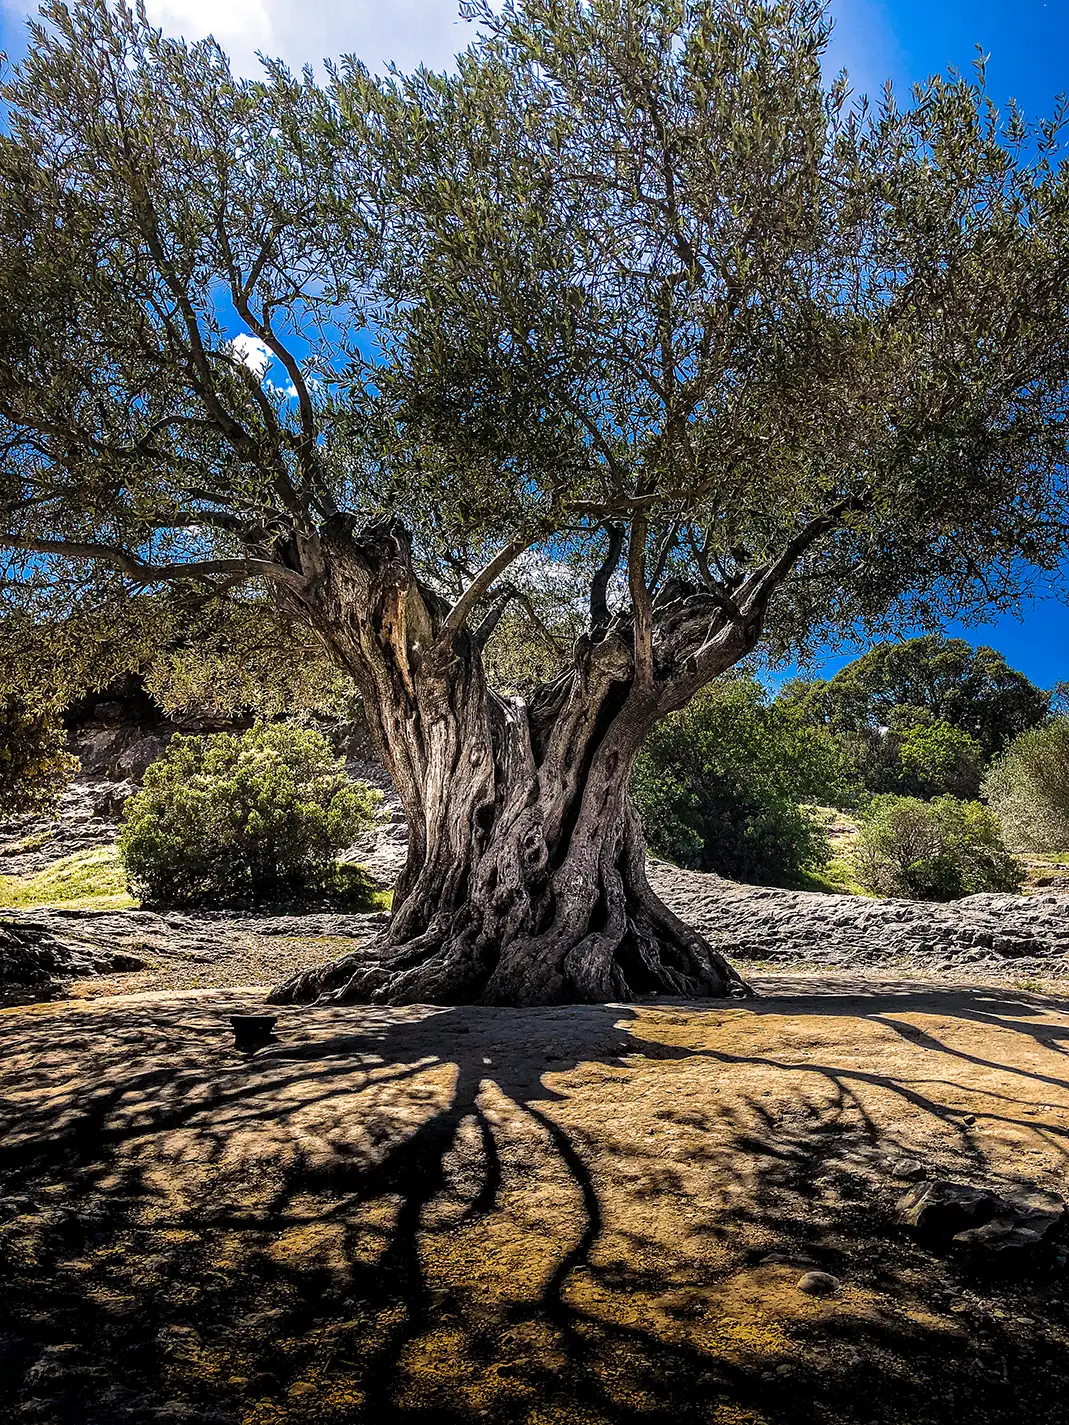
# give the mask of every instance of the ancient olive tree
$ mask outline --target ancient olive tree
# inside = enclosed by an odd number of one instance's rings
[[[355,61],[330,70],[324,86],[271,65],[257,84],[235,79],[215,46],[182,47],[101,1],[53,11],[5,91],[12,127],[2,142],[0,293],[1,542],[15,576],[100,561],[133,586],[185,580],[220,596],[252,583],[316,635],[358,685],[412,833],[390,924],[374,951],[295,978],[280,995],[514,1003],[733,992],[739,980],[715,949],[683,925],[646,885],[642,836],[626,790],[645,733],[767,638],[779,647],[914,608],[1010,598],[1030,566],[1054,568],[1066,526],[1065,403],[1069,367],[1067,190],[1053,155],[1061,121],[1036,128],[988,108],[981,77],[935,79],[905,108],[853,104],[845,80],[824,84],[825,14],[815,0],[535,0],[474,16],[480,28],[454,73],[373,80]],[[501,628],[553,651],[532,678],[504,693],[486,675]],[[554,627],[538,611],[564,569],[573,571]]]

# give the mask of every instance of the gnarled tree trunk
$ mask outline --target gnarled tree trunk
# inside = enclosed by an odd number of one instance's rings
[[[387,932],[374,947],[293,977],[272,996],[278,1003],[325,997],[341,1001],[535,1004],[624,1000],[655,993],[714,996],[745,993],[745,986],[725,960],[663,904],[647,884],[643,835],[629,800],[630,775],[643,738],[657,714],[653,701],[635,692],[630,636],[619,628],[579,642],[573,667],[528,700],[502,698],[485,684],[478,638],[462,628],[442,633],[446,607],[413,578],[407,539],[397,525],[381,525],[335,544],[324,559],[312,614],[321,634],[359,682],[381,754],[401,796],[409,824],[409,851]]]

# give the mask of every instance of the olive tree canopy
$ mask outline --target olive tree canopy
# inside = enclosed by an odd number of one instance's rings
[[[167,41],[140,16],[91,0],[52,9],[4,91],[12,122],[0,146],[0,543],[29,587],[106,566],[124,586],[195,582],[202,597],[258,586],[355,678],[410,821],[410,855],[378,953],[299,977],[283,995],[530,1002],[730,991],[739,982],[722,957],[652,895],[626,785],[646,730],[765,640],[782,651],[860,622],[1010,603],[1035,570],[1056,568],[1066,532],[1065,411],[1069,353],[1069,233],[1065,176],[1055,157],[1063,116],[1035,127],[988,104],[981,76],[935,78],[900,108],[889,94],[871,109],[821,74],[829,27],[817,0],[534,0],[474,14],[479,29],[454,73],[373,78],[352,60],[317,82],[269,64],[261,81],[236,80],[215,45]],[[527,629],[543,652],[507,695],[487,682],[495,640]],[[566,568],[573,591],[547,622],[547,592]]]

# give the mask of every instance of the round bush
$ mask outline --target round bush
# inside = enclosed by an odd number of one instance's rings
[[[1013,741],[1005,752],[993,765],[984,783],[984,794],[997,813],[1012,844],[1039,851],[1058,852],[1069,849],[1069,717],[1059,717],[1043,727],[1024,733]]]
[[[886,794],[872,798],[850,856],[859,884],[876,894],[932,901],[950,901],[966,895],[992,891],[1011,892],[1020,889],[1022,869],[1004,845],[998,821],[991,811],[976,801],[965,802],[946,795],[929,802]]]
[[[380,792],[349,779],[318,732],[284,725],[259,725],[241,735],[173,736],[163,757],[146,769],[143,790],[127,802],[119,845],[131,890],[149,903],[193,906],[219,900],[261,900],[305,889],[331,867],[339,851],[351,845],[373,823]]]

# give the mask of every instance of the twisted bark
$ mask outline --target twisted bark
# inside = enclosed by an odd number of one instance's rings
[[[379,751],[403,801],[410,832],[408,861],[395,890],[393,915],[383,939],[369,949],[297,975],[274,993],[276,1003],[324,998],[341,1001],[533,1004],[625,1000],[656,993],[703,996],[746,993],[742,982],[721,955],[671,913],[647,884],[643,836],[627,792],[642,738],[658,714],[653,693],[636,686],[630,632],[611,626],[577,645],[573,666],[529,700],[503,698],[486,685],[478,643],[464,628],[450,625],[446,604],[417,583],[406,535],[398,525],[382,523],[358,535],[335,529],[305,609],[340,662],[352,671],[361,688]]]

